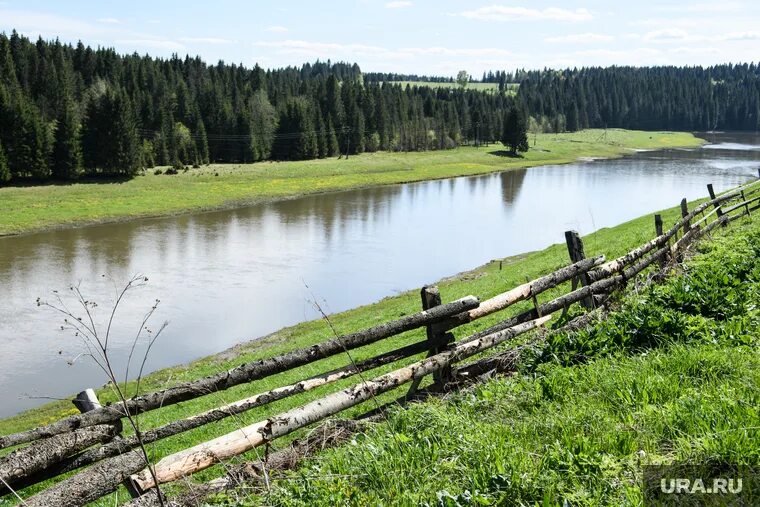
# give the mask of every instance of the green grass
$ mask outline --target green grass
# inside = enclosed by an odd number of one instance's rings
[[[403,88],[408,85],[412,87],[428,87],[436,89],[438,88],[453,89],[459,88],[459,85],[455,82],[438,82],[416,81],[392,81],[389,83],[401,85]],[[471,82],[467,84],[466,89],[489,92],[494,93],[498,91],[499,87],[498,83]],[[519,87],[519,83],[507,83],[507,92],[511,94],[516,94]]]
[[[273,494],[264,498],[248,497],[249,504],[329,506],[336,505],[564,505],[642,505],[642,466],[648,464],[699,464],[722,470],[737,466],[756,466],[760,461],[760,343],[758,299],[760,295],[760,221],[730,230],[715,241],[700,244],[701,254],[687,263],[685,273],[624,298],[618,311],[586,331],[556,335],[525,358],[520,376],[495,379],[443,400],[437,399],[392,412],[388,420],[355,437],[349,444],[321,454],[274,484]],[[226,505],[231,497],[222,494],[215,502]]]
[[[325,321],[312,321],[282,330],[262,340],[243,345],[227,353],[202,359],[187,365],[161,370],[144,379],[143,390],[156,390],[231,368],[243,362],[270,356],[328,339],[333,335]],[[554,245],[544,250],[506,259],[501,270],[498,260],[469,272],[441,281],[439,285],[444,302],[471,294],[485,299],[524,282],[527,277],[534,278],[550,272],[568,263],[565,245]],[[337,356],[278,375],[234,388],[224,392],[161,409],[141,416],[143,428],[149,428],[239,399],[305,378],[346,364],[348,360],[342,356]],[[149,446],[155,459],[236,429],[242,424],[249,424],[357,382],[358,378],[351,378],[313,391],[289,398],[249,412],[238,417],[209,425]],[[416,290],[385,299],[377,303],[331,316],[332,323],[340,333],[347,333],[418,311],[420,307],[419,296]],[[651,214],[607,230],[603,229],[584,238],[587,255],[605,254],[611,259],[650,239],[655,233]],[[6,434],[44,424],[76,412],[71,403],[60,401],[0,421],[0,434]],[[424,331],[417,330],[353,352],[354,359],[359,360],[424,338]],[[493,324],[506,316],[498,314],[456,330],[459,338]],[[197,475],[197,480],[209,479],[225,472],[220,466]],[[679,210],[674,208],[663,212],[665,224],[673,223],[679,215]],[[545,301],[568,289],[567,284],[541,296],[540,300]],[[102,401],[114,401],[114,395],[107,389],[101,389],[98,393]],[[397,368],[400,363],[395,363],[367,374],[373,376]],[[344,415],[349,416],[373,407],[371,403],[356,408]],[[525,309],[529,303],[522,303],[509,312],[516,313]],[[398,391],[380,398],[380,402],[398,397]],[[113,499],[106,499],[103,504],[113,505]],[[276,444],[284,445],[289,439],[284,439]],[[255,457],[255,452],[240,459]],[[31,494],[35,489],[30,488],[25,494]]]
[[[615,157],[630,153],[630,149],[649,149],[673,147],[695,147],[705,142],[687,133],[649,132],[612,130],[589,130],[576,133],[539,135],[535,146],[522,159],[500,156],[501,145],[486,147],[463,147],[446,151],[403,153],[380,152],[351,157],[347,160],[330,159],[293,162],[270,162],[242,165],[212,165],[174,175],[155,175],[151,172],[128,181],[118,182],[83,182],[65,185],[25,186],[0,188],[0,236],[54,228],[224,208],[315,193],[477,174],[539,165],[569,163],[581,157]]]

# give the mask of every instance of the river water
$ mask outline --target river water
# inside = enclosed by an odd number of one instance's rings
[[[760,165],[760,136],[753,134],[705,134],[711,143],[700,149],[639,152],[621,159],[589,161],[470,177],[326,194],[232,210],[56,231],[0,239],[0,418],[106,381],[103,373],[85,357],[76,357],[85,350],[80,338],[60,329],[64,317],[34,303],[38,297],[54,303],[56,289],[70,309],[76,310],[69,287],[77,284],[87,299],[96,301],[95,319],[104,329],[117,288],[138,272],[150,278],[147,285],[129,293],[114,320],[109,347],[121,372],[142,317],[156,299],[162,300],[151,324],[154,332],[164,320],[170,323],[154,345],[146,365],[147,371],[187,362],[316,316],[315,300],[328,312],[339,312],[478,266],[492,259],[538,249],[563,241],[563,231],[572,228],[585,234],[691,199],[705,196],[707,182],[720,191],[757,176]]]

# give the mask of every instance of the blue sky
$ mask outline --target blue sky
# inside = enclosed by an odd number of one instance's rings
[[[359,63],[363,70],[442,75],[453,75],[462,68],[479,77],[484,70],[602,65],[699,65],[760,60],[760,4],[757,0],[708,2],[667,0],[634,2],[538,0],[506,1],[419,0],[255,1],[217,0],[213,3],[169,0],[95,1],[6,1],[0,1],[0,32],[15,29],[29,37],[60,38],[64,41],[114,47],[120,52],[136,52],[160,56],[196,54],[212,63],[220,59],[250,66],[279,67],[327,58]]]

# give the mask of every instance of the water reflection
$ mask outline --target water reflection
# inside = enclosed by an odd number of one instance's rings
[[[84,228],[0,239],[0,318],[0,417],[42,402],[18,395],[63,396],[102,381],[102,374],[82,360],[70,367],[65,361],[81,351],[81,344],[59,332],[60,318],[35,306],[36,298],[81,282],[82,290],[105,308],[114,297],[116,286],[137,272],[146,274],[151,284],[132,295],[120,312],[112,344],[116,357],[124,359],[141,318],[157,297],[162,300],[161,317],[171,323],[151,354],[149,370],[185,362],[317,315],[310,301],[314,297],[330,311],[341,311],[468,269],[494,258],[537,249],[562,240],[562,232],[571,227],[585,233],[675,204],[683,197],[696,198],[705,194],[705,183],[713,182],[718,191],[756,176],[760,152],[730,148],[639,153],[626,159],[534,168],[470,178],[461,178],[321,195],[235,210]],[[717,135],[712,141],[760,146],[757,136]]]

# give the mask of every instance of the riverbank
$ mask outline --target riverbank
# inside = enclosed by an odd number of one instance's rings
[[[316,506],[351,505],[636,505],[649,504],[642,486],[648,465],[699,466],[706,485],[715,474],[744,481],[745,504],[756,504],[757,478],[735,471],[756,466],[760,449],[760,415],[757,410],[760,384],[760,312],[755,303],[760,287],[760,223],[756,218],[717,232],[696,247],[700,254],[687,261],[684,269],[662,283],[627,295],[611,314],[590,328],[571,333],[558,333],[524,353],[515,376],[494,378],[463,391],[390,412],[389,416],[338,448],[316,454],[297,469],[272,481],[261,505]],[[212,505],[229,505],[234,493],[211,500]],[[724,495],[715,505],[735,501]],[[657,494],[659,481],[649,484]],[[665,506],[674,500],[660,497]]]
[[[226,352],[199,360],[187,365],[161,370],[143,380],[142,391],[155,390],[235,367],[241,363],[275,355],[326,340],[332,336],[331,325],[341,334],[365,328],[419,310],[419,294],[414,290],[359,308],[331,316],[329,324],[324,321],[312,321],[284,329],[261,340],[246,343]],[[541,251],[493,261],[476,269],[438,282],[443,300],[448,301],[471,294],[484,299],[524,282],[525,278],[536,278],[568,263],[565,245],[554,245]],[[344,357],[336,356],[313,364],[226,391],[217,395],[186,402],[141,415],[142,428],[153,427],[207,410],[222,403],[242,398],[343,366],[346,361]],[[150,449],[155,459],[235,429],[242,423],[250,423],[264,418],[269,414],[289,409],[352,383],[351,378],[329,386],[278,401],[272,406],[252,410],[236,418],[209,425],[163,441]],[[600,230],[584,238],[587,255],[605,254],[610,258],[621,254],[653,237],[653,223],[651,214],[612,228]],[[0,435],[42,425],[77,411],[68,401],[58,401],[1,421]],[[423,338],[425,331],[419,330],[360,349],[351,355],[357,361]],[[505,316],[494,315],[457,330],[457,336],[462,337],[492,324]],[[679,215],[677,208],[664,211],[665,224],[673,223]],[[97,393],[103,402],[113,401],[113,394],[109,388],[100,388]],[[541,300],[553,298],[566,287],[559,287],[542,295]],[[222,472],[212,469],[199,475],[199,480]],[[397,363],[375,370],[373,375],[398,367]],[[390,393],[379,398],[380,403],[399,394]],[[345,416],[365,410],[368,406],[359,406]],[[523,311],[528,303],[515,306],[514,312]],[[283,445],[290,439],[284,439],[276,444]],[[419,357],[413,357],[404,362],[413,361]]]
[[[347,160],[330,159],[293,162],[267,162],[252,164],[214,164],[174,175],[155,175],[152,171],[128,181],[110,182],[80,182],[75,184],[7,187],[0,188],[0,236],[21,234],[44,230],[243,206],[261,202],[281,200],[317,193],[479,174],[541,165],[569,163],[582,158],[610,158],[623,156],[633,150],[673,148],[695,148],[705,143],[688,132],[650,132],[609,129],[560,134],[540,134],[531,138],[531,150],[522,158],[506,157],[500,144],[483,147],[465,147],[444,151],[405,153],[374,153],[351,157]]]

